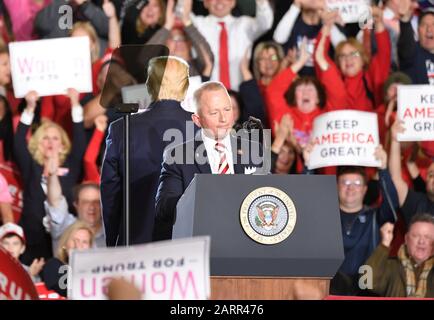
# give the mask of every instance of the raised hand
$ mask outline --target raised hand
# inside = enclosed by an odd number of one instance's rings
[[[79,100],[79,93],[76,89],[72,88],[68,88],[67,90],[67,94],[65,94],[69,97],[72,106],[79,105],[80,105]]]
[[[313,150],[315,144],[313,140],[310,140],[302,149],[302,153],[305,165],[308,167],[309,165],[310,160],[310,156]]]
[[[275,126],[276,138],[278,137],[284,140],[286,140],[288,137],[292,132],[294,124],[294,122],[292,118],[289,114],[286,114],[282,116],[282,118],[279,125],[276,121]]]
[[[37,102],[39,98],[38,94],[36,91],[32,90],[33,91],[28,92],[25,97],[26,103],[26,110],[32,113],[34,113],[34,111],[37,105]]]
[[[413,15],[414,10],[418,7],[418,3],[414,1],[410,0],[400,0],[398,6],[398,13],[401,20],[401,21],[405,22],[409,22],[411,19]]]
[[[41,271],[45,263],[44,257],[39,259],[34,259],[32,263],[29,268],[29,271],[32,276],[37,276]]]
[[[310,55],[307,49],[307,38],[305,37],[303,37],[302,44],[301,44],[299,57],[297,61],[291,65],[291,67],[292,71],[296,74],[297,73],[303,68],[310,57]]]
[[[330,30],[334,23],[339,22],[340,18],[339,12],[336,10],[328,11],[330,10],[323,10],[321,13],[321,18],[323,25],[323,32],[325,31],[330,32]]]
[[[191,20],[190,17],[192,9],[192,0],[183,0],[183,4],[182,19],[184,26],[187,26],[191,24]]]
[[[401,120],[400,120],[397,118],[391,128],[392,139],[397,142],[398,142],[397,135],[398,133],[402,133],[405,132],[405,128],[403,126],[404,122]]]
[[[102,7],[103,10],[106,16],[110,19],[114,17],[116,17],[116,10],[114,4],[110,1],[108,0],[104,0]]]
[[[175,1],[173,0],[168,0],[166,8],[166,13],[164,29],[170,30],[172,29],[175,23],[176,17],[174,10],[175,5]]]
[[[276,120],[274,123],[274,126],[275,138],[272,145],[271,149],[274,153],[279,154],[280,151],[286,140],[290,137],[293,127],[293,120],[289,114],[284,114],[279,124]]]
[[[303,64],[303,67],[309,59],[311,55],[308,51],[307,45],[308,41],[307,37],[303,37],[300,49],[300,53],[299,58],[298,60]]]
[[[254,77],[253,76],[249,68],[250,63],[251,47],[248,47],[245,52],[241,61],[240,66],[241,73],[243,77],[243,80],[246,81],[250,80]]]
[[[57,175],[59,167],[59,155],[57,151],[52,150],[46,152],[46,157],[44,161],[44,166],[43,175],[47,177],[48,176]]]
[[[280,65],[280,69],[281,71],[285,69],[297,61],[297,48],[295,47],[289,49],[286,55],[282,60]]]
[[[382,145],[381,144],[377,146],[375,150],[374,155],[377,160],[381,161],[380,168],[381,169],[386,169],[387,167],[387,154]]]
[[[108,118],[105,114],[101,114],[94,119],[94,123],[97,130],[101,132],[105,132],[106,129],[108,124]]]

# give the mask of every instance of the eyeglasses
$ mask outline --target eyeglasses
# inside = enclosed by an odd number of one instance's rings
[[[278,56],[275,54],[272,55],[268,57],[262,57],[258,58],[258,60],[259,62],[264,61],[278,61]]]
[[[344,59],[356,57],[360,57],[360,52],[358,51],[355,51],[351,52],[347,54],[339,54],[338,57],[339,60],[344,60]]]
[[[362,180],[340,180],[339,184],[346,187],[354,186],[355,188],[359,188],[363,186],[364,184]]]
[[[184,36],[180,35],[173,35],[175,36],[171,36],[169,39],[176,42],[181,42],[186,41],[186,38]]]

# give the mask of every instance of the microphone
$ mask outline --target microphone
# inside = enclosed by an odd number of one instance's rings
[[[262,153],[263,161],[262,168],[255,174],[269,174],[271,166],[268,160],[267,154],[269,154],[270,150],[270,146],[268,146],[267,139],[264,139],[264,131],[263,133],[264,128],[261,120],[252,116],[249,116],[248,120],[243,123],[242,127],[249,135],[250,136],[253,130],[259,130],[259,141],[256,141],[260,144],[262,144],[263,148],[263,155]],[[253,140],[250,137],[249,140]]]
[[[243,126],[243,129],[250,133],[251,131],[252,130],[257,129],[262,130],[264,129],[262,124],[261,120],[252,116],[249,116],[249,119],[243,123],[242,128]]]

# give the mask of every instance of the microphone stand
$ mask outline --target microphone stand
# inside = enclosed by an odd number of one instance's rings
[[[140,104],[134,103],[124,103],[116,106],[116,112],[123,114],[123,118],[124,124],[123,129],[124,143],[123,147],[124,159],[123,172],[124,176],[123,183],[123,213],[124,235],[124,242],[125,246],[130,246],[130,138],[130,118],[132,113],[137,113]]]

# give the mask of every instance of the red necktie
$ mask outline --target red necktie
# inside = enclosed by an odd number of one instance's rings
[[[220,65],[219,70],[219,75],[220,81],[224,84],[227,89],[231,88],[230,82],[229,65],[228,40],[228,36],[227,31],[225,27],[225,23],[223,22],[219,22],[219,23],[221,27],[220,37],[219,56]]]
[[[218,142],[216,142],[215,146],[215,150],[219,153],[220,157],[220,161],[218,169],[218,174],[230,174],[229,169],[229,164],[226,158],[225,147],[222,143]]]

